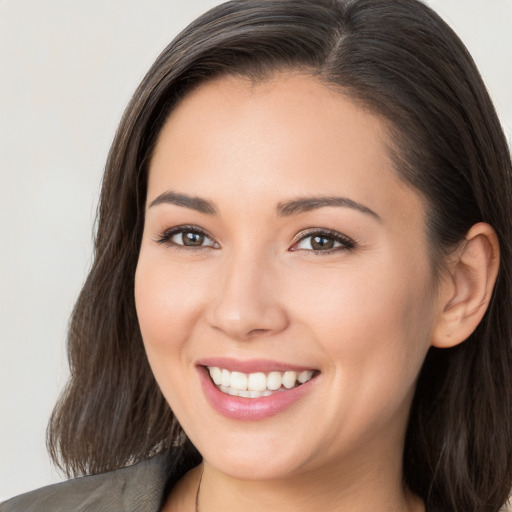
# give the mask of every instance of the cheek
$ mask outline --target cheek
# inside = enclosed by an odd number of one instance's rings
[[[368,398],[380,398],[388,400],[390,396],[398,396],[413,386],[429,346],[434,322],[433,282],[428,264],[421,259],[415,264],[394,256],[369,267],[357,266],[330,273],[329,279],[316,278],[302,284],[309,292],[300,294],[299,289],[289,295],[301,298],[296,301],[296,317],[308,323],[314,334],[315,341],[328,357],[334,378],[339,380],[340,389],[357,388],[357,395],[368,393]]]
[[[190,366],[191,359],[188,355],[186,342],[195,328],[201,313],[205,298],[205,287],[201,285],[203,281],[201,274],[180,271],[149,252],[147,255],[142,249],[135,276],[135,301],[139,324],[147,355],[155,377],[165,394],[167,380],[179,375],[183,368]]]
[[[296,316],[315,324],[316,328],[322,333],[321,339],[359,339],[360,343],[369,344],[379,344],[379,339],[388,339],[392,337],[408,338],[411,342],[417,337],[411,335],[429,332],[432,321],[433,286],[427,269],[408,272],[397,265],[383,265],[377,264],[370,268],[343,268],[338,271],[330,271],[324,276],[317,274],[303,274],[300,285],[289,291],[290,298],[295,303]],[[376,336],[368,336],[373,332]]]
[[[186,342],[191,338],[198,321],[205,298],[205,288],[200,286],[201,276],[177,270],[150,252],[146,253],[142,249],[135,276],[135,301],[138,320],[148,360],[157,383],[167,401],[180,421],[189,414],[189,394],[194,391],[189,385],[185,386],[184,382],[195,382],[195,369],[190,344]]]

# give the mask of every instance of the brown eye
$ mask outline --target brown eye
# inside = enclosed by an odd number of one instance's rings
[[[203,234],[195,232],[189,231],[188,232],[184,232],[181,234],[183,245],[188,246],[195,246],[193,247],[202,246],[206,237]]]
[[[326,250],[334,248],[335,241],[332,237],[328,237],[319,235],[315,236],[312,236],[310,242],[312,250]]]
[[[347,250],[353,249],[356,245],[354,241],[348,237],[338,232],[330,232],[316,231],[303,236],[290,250],[302,250],[311,251],[317,253],[328,253],[336,251]]]
[[[183,227],[179,227],[166,231],[157,241],[158,243],[173,246],[184,247],[193,249],[194,248],[219,248],[219,245],[205,233],[198,229]]]

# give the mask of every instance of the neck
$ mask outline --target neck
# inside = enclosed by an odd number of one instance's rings
[[[385,473],[374,467],[368,472],[368,468],[352,468],[344,474],[337,468],[328,467],[323,470],[295,475],[282,480],[262,481],[239,480],[218,471],[205,461],[202,476],[197,473],[198,505],[197,512],[214,512],[220,510],[224,512],[233,512],[241,510],[252,512],[264,510],[270,512],[310,512],[327,509],[331,512],[366,512],[370,510],[377,512],[424,512],[424,507],[420,499],[408,491],[402,484],[401,470],[392,475],[387,461]]]

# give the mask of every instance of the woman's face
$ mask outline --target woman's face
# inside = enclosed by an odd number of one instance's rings
[[[315,79],[302,75],[282,74],[260,84],[229,76],[206,83],[185,97],[173,112],[161,131],[150,167],[145,224],[135,283],[137,313],[149,361],[159,386],[184,429],[210,466],[239,478],[271,479],[319,469],[361,471],[400,462],[405,428],[416,379],[430,342],[439,311],[425,228],[425,206],[420,196],[397,178],[388,155],[385,125]]]

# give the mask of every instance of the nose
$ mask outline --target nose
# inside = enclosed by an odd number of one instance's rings
[[[242,341],[259,336],[277,334],[288,327],[289,319],[284,305],[280,301],[278,268],[271,258],[257,255],[246,250],[245,254],[238,254],[223,263],[222,273],[219,277],[220,285],[210,305],[207,315],[208,321],[211,327],[222,332],[231,339]]]

